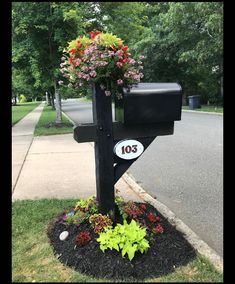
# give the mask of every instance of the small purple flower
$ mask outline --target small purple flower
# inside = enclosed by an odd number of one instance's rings
[[[137,62],[133,59],[129,59],[129,63],[131,64],[135,64]]]
[[[95,72],[94,70],[90,72],[89,75],[94,78],[95,77],[97,76],[96,70]]]
[[[124,65],[123,64],[122,62],[116,62],[117,67],[120,68]]]
[[[119,79],[118,78],[117,83],[118,85],[122,85],[123,84],[123,80]]]

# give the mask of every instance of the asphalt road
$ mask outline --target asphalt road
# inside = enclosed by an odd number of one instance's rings
[[[175,122],[174,135],[164,136],[160,136],[156,138],[143,154],[128,170],[142,187],[151,195],[155,197],[172,211],[210,246],[223,256],[223,116],[219,115],[201,113],[183,112],[181,121]],[[93,122],[92,118],[91,103],[84,103],[71,100],[67,100],[62,103],[63,111],[74,121],[78,123]]]

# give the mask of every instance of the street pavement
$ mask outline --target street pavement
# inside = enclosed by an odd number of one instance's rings
[[[223,254],[223,115],[189,112],[182,112],[182,120],[175,122],[174,134],[167,136],[160,136],[156,138],[140,158],[130,167],[128,171],[135,179],[150,195],[155,197],[173,211],[177,216],[206,242],[222,256]],[[63,110],[76,124],[83,123],[88,123],[93,121],[92,114],[91,103],[70,99],[62,103]]]

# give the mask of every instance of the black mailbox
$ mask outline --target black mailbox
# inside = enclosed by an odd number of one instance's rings
[[[182,96],[182,89],[180,85],[176,83],[139,83],[128,90],[124,88],[123,91],[123,100],[115,100],[115,119],[124,123],[125,124],[144,124],[151,123],[168,122],[172,121],[181,120]]]

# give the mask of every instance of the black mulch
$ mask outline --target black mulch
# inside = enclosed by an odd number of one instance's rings
[[[120,252],[113,250],[105,250],[105,254],[100,250],[99,243],[94,239],[98,237],[93,231],[88,223],[84,223],[79,226],[73,225],[67,226],[58,222],[58,218],[50,223],[48,227],[48,237],[56,255],[62,263],[82,273],[98,278],[106,278],[124,280],[142,280],[146,278],[153,278],[162,276],[174,272],[175,268],[187,264],[196,257],[196,253],[193,247],[187,242],[182,233],[178,231],[150,204],[146,204],[147,212],[152,212],[161,217],[160,223],[164,229],[163,234],[155,234],[154,238],[150,243],[150,247],[146,253],[142,254],[138,251],[130,262],[126,254],[123,259]],[[75,247],[75,238],[77,234],[84,230],[89,230],[93,238],[88,244],[82,247]],[[59,239],[60,233],[65,230],[69,231],[69,236],[64,242]]]
[[[61,127],[66,128],[71,128],[73,125],[71,123],[65,122],[59,123],[53,122],[51,122],[44,125],[45,129],[46,128],[54,127],[52,128],[56,127],[54,128],[63,128]]]

